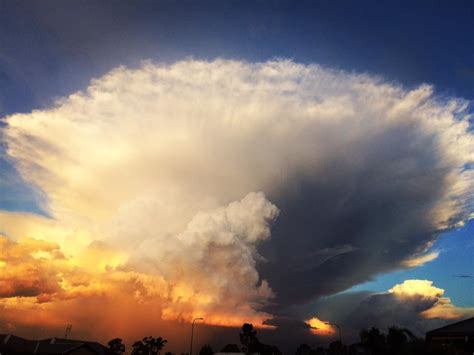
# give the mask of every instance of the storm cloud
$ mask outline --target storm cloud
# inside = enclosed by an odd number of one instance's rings
[[[395,285],[389,290],[381,293],[363,292],[348,292],[322,298],[315,302],[312,306],[313,311],[317,310],[319,316],[344,325],[345,338],[351,341],[358,341],[359,331],[364,328],[377,327],[386,331],[389,327],[394,325],[407,328],[417,336],[424,336],[426,331],[451,323],[457,319],[462,319],[474,316],[474,308],[458,307],[452,303],[445,290],[437,287],[430,280],[406,280],[402,283]]]
[[[166,286],[159,292],[165,318],[190,320],[197,312],[212,324],[237,323],[250,319],[260,322],[318,298],[340,292],[379,273],[420,265],[437,257],[428,250],[440,232],[462,224],[472,213],[474,142],[465,100],[438,98],[427,84],[410,90],[369,75],[348,73],[284,60],[256,63],[225,60],[205,61],[187,60],[168,65],[146,62],[137,69],[118,67],[103,77],[94,79],[86,90],[60,99],[53,107],[8,117],[3,132],[9,155],[22,176],[44,197],[44,210],[51,218],[0,212],[1,230],[15,241],[27,231],[28,237],[55,241],[67,255],[73,255],[98,240],[127,255],[116,268],[158,277]],[[223,304],[229,300],[240,307],[232,319]]]

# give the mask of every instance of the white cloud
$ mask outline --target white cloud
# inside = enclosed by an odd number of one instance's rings
[[[357,75],[284,61],[258,63],[218,60],[211,62],[187,60],[168,65],[146,63],[138,69],[118,68],[92,82],[86,90],[62,99],[52,108],[7,117],[4,132],[8,152],[24,178],[46,195],[45,207],[52,219],[0,212],[1,230],[15,238],[27,231],[28,236],[54,240],[70,253],[99,239],[120,247],[130,255],[129,266],[147,272],[188,281],[190,298],[201,294],[200,287],[209,289],[210,308],[219,308],[230,289],[245,316],[265,314],[261,308],[275,294],[283,304],[297,303],[345,289],[379,272],[395,269],[432,242],[437,232],[463,222],[470,213],[473,172],[465,167],[474,161],[474,145],[464,101],[455,99],[444,102],[437,100],[428,85],[409,91],[366,75]],[[270,237],[270,226],[277,215],[276,205],[283,210],[271,242],[264,243],[267,262],[260,267],[257,247]],[[179,296],[168,312],[180,313],[184,302]],[[321,262],[306,261],[316,255],[325,255]],[[269,285],[261,280],[268,277]]]
[[[414,279],[412,280],[405,280],[402,284],[398,284],[391,288],[389,292],[397,296],[402,297],[407,297],[418,296],[430,298],[436,298],[441,296],[444,294],[444,290],[433,286],[433,282],[429,280],[420,280]]]

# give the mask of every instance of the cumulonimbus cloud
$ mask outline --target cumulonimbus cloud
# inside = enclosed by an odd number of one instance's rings
[[[304,303],[345,289],[376,274],[429,261],[425,254],[439,232],[463,223],[472,213],[472,203],[474,140],[469,128],[467,105],[462,99],[438,99],[426,84],[412,90],[366,75],[353,74],[283,60],[257,63],[224,60],[206,61],[186,60],[169,65],[146,62],[138,69],[120,67],[91,82],[87,90],[60,99],[53,107],[7,117],[3,133],[9,155],[23,177],[43,195],[49,218],[1,212],[2,231],[15,240],[27,231],[28,237],[55,241],[68,258],[98,240],[128,255],[117,268],[159,277],[166,285],[160,301],[165,303],[164,316],[189,319],[199,311],[216,324],[224,323],[224,301],[240,306],[232,325],[246,319],[263,320],[289,306]]]
[[[356,340],[360,329],[374,326],[385,330],[389,327],[395,325],[408,328],[418,336],[424,336],[425,332],[453,321],[453,319],[460,319],[474,316],[474,308],[458,307],[451,302],[450,298],[445,296],[445,290],[435,286],[431,280],[407,280],[394,286],[386,292],[380,293],[369,293],[361,292],[340,294],[321,299],[314,304],[315,309],[320,311],[320,316],[327,317],[340,324],[344,324],[346,337]],[[337,313],[336,309],[343,310]]]

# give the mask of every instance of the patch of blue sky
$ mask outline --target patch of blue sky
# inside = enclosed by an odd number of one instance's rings
[[[439,251],[438,258],[421,266],[411,269],[398,271],[378,276],[371,281],[357,285],[346,291],[347,292],[363,291],[368,290],[376,292],[384,292],[407,279],[427,279],[433,281],[435,286],[445,289],[445,296],[450,297],[453,303],[458,306],[469,307],[474,307],[474,220],[471,220],[461,228],[442,234],[432,247],[431,251]]]

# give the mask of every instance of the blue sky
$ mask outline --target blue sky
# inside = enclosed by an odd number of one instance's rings
[[[76,0],[65,4],[55,0],[36,4],[7,1],[0,5],[1,34],[0,79],[2,83],[0,112],[28,111],[39,106],[48,104],[53,98],[83,88],[91,78],[101,74],[120,64],[133,65],[143,59],[171,61],[188,56],[203,58],[223,57],[259,61],[277,57],[291,58],[302,63],[317,63],[350,71],[369,72],[410,86],[426,83],[434,84],[440,94],[456,95],[469,99],[474,98],[473,10],[472,1],[435,2],[431,1],[364,1],[364,5],[347,1],[303,1],[298,3],[281,1],[258,1],[254,2],[222,1],[183,2],[179,5],[172,1],[138,2],[131,3],[108,1],[82,3]]]
[[[288,58],[301,63],[315,63],[348,71],[365,72],[411,87],[426,83],[434,85],[437,95],[444,97],[455,96],[474,101],[474,1],[404,1],[400,2],[376,1],[353,2],[345,1],[303,1],[298,3],[281,1],[208,1],[198,2],[186,1],[178,5],[175,1],[135,2],[44,1],[35,3],[4,1],[0,4],[0,116],[47,107],[57,98],[84,88],[92,78],[98,77],[119,65],[136,66],[143,59],[169,62],[187,57],[211,59],[218,57],[242,59],[248,61],[263,61],[274,58]],[[439,287],[443,287],[456,305],[474,307],[473,246],[474,223],[470,222],[465,227],[442,235],[432,249],[441,251],[438,259],[416,269],[391,273],[354,288],[383,291],[408,278],[431,279]],[[2,152],[0,159],[0,209],[43,213],[40,204],[40,197],[20,179]]]
[[[433,280],[437,286],[446,290],[446,294],[451,298],[456,305],[467,307],[472,307],[474,304],[474,279],[473,275],[474,265],[474,223],[471,221],[464,227],[443,234],[433,246],[432,250],[437,250],[441,253],[438,258],[422,266],[408,270],[402,270],[377,277],[372,281],[356,286],[347,291],[363,291],[368,290],[378,292],[385,292],[394,285],[402,282],[407,279],[426,279]]]

